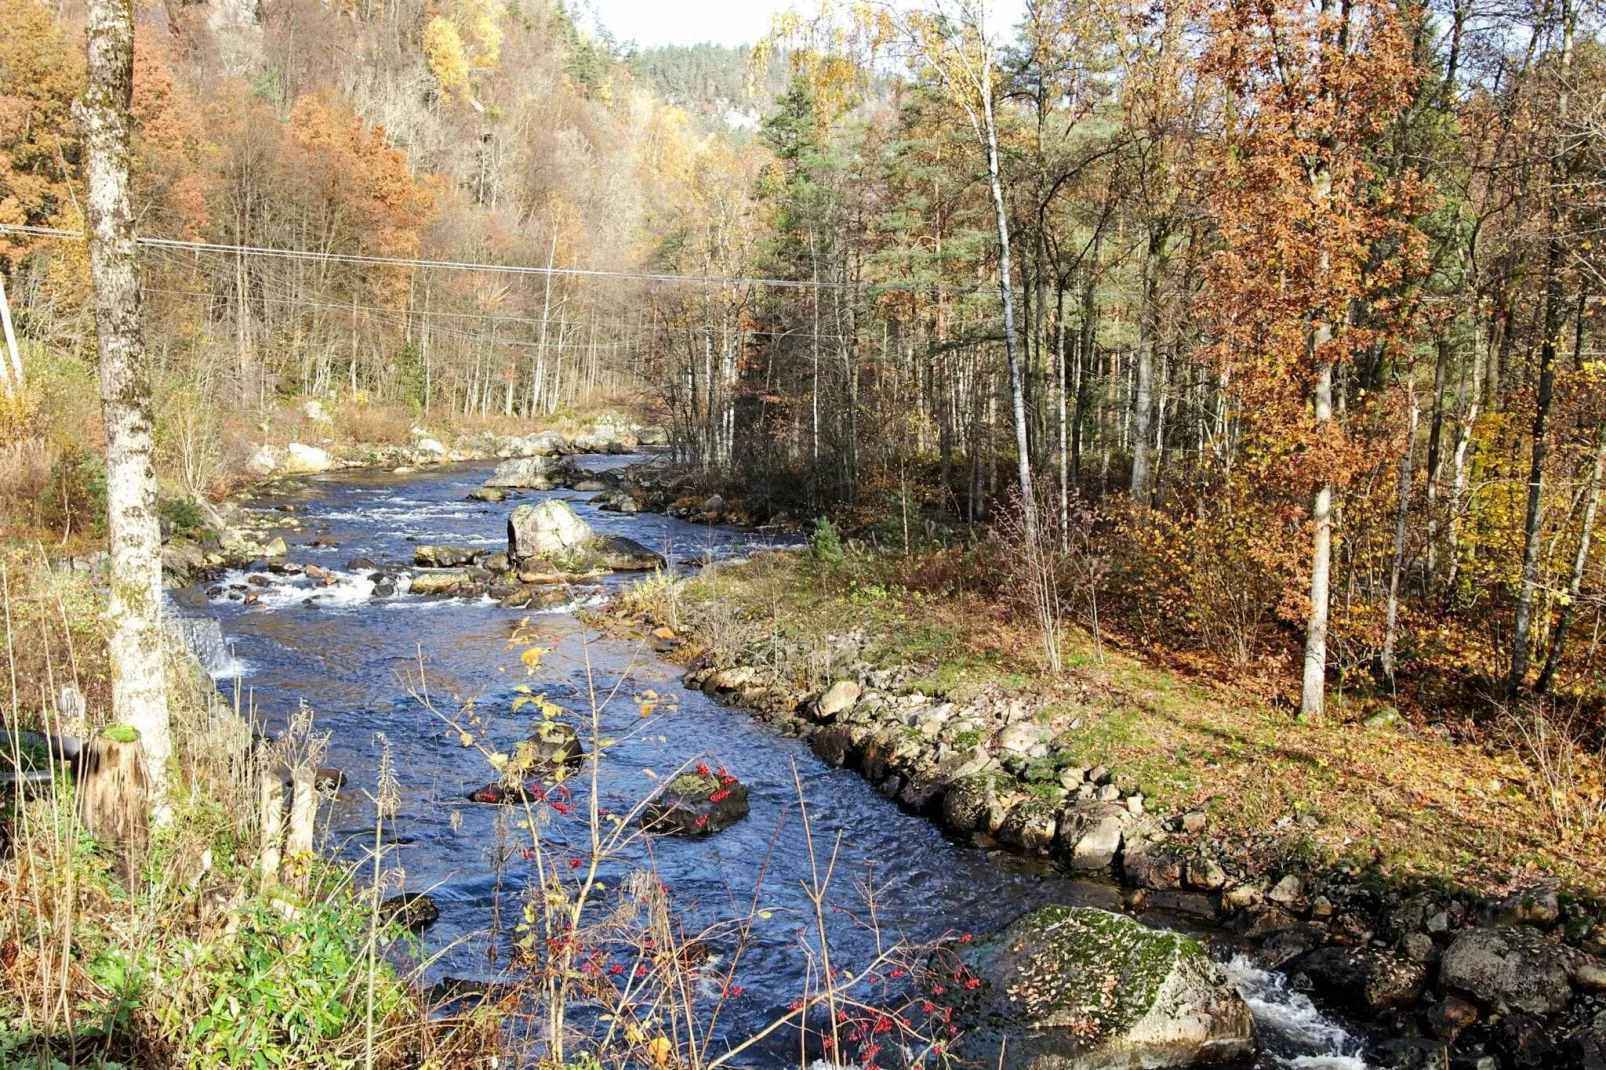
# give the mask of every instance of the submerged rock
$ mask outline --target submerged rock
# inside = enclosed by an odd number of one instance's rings
[[[507,491],[498,487],[484,486],[471,491],[466,496],[467,500],[491,503],[498,503],[506,501],[509,496]]]
[[[569,555],[587,546],[594,539],[594,532],[573,510],[566,502],[554,499],[537,504],[521,506],[513,510],[508,521],[509,555],[515,559]]]
[[[1186,1067],[1246,1059],[1258,1049],[1250,1008],[1197,941],[1179,934],[1151,929],[1130,918],[1097,909],[1055,905],[1031,911],[994,936],[953,952],[941,952],[934,961],[934,977],[960,993],[953,1021],[964,1031],[958,1054],[983,1066],[996,1066],[1005,1051],[1005,1065],[1036,1070]]]
[[[694,772],[677,777],[648,806],[642,822],[651,832],[667,835],[703,835],[719,831],[734,824],[749,813],[747,790],[737,779],[723,770],[713,771],[701,764]]]
[[[558,720],[544,720],[536,723],[528,739],[520,746],[516,760],[521,758],[530,765],[551,766],[558,765],[565,766],[579,764],[585,752],[583,745],[575,728],[567,722]]]

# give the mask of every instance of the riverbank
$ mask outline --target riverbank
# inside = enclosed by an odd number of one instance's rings
[[[317,854],[311,823],[330,787],[308,774],[321,747],[316,721],[308,719],[276,741],[262,740],[175,637],[167,643],[172,752],[167,819],[124,839],[95,838],[83,825],[82,762],[56,762],[45,739],[132,741],[104,724],[106,664],[102,593],[84,571],[53,566],[21,550],[0,550],[4,574],[5,673],[20,689],[9,697],[0,764],[0,966],[0,1065],[23,1068],[284,1065],[424,1066],[430,1058],[462,1058],[495,1040],[493,1021],[432,1016],[426,994],[391,963],[406,958],[403,930],[373,896],[357,891],[352,868]]]
[[[1559,838],[1546,804],[1547,781],[1509,752],[1461,743],[1446,728],[1381,717],[1353,721],[1341,703],[1326,722],[1305,724],[1243,692],[1147,666],[1109,641],[1068,634],[1062,675],[1043,674],[1033,636],[987,599],[912,583],[908,562],[890,555],[773,553],[682,581],[644,583],[614,611],[615,627],[636,627],[689,666],[686,682],[808,741],[823,761],[855,768],[884,794],[943,823],[953,834],[1055,857],[1068,871],[1109,872],[1128,886],[1133,910],[1185,891],[1201,892],[1262,956],[1350,1012],[1376,1018],[1399,1038],[1391,1059],[1494,1056],[1524,1066],[1541,1038],[1556,1051],[1599,1051],[1603,940],[1597,896],[1606,870],[1598,838]],[[1497,937],[1511,944],[1497,954],[1483,943]]]

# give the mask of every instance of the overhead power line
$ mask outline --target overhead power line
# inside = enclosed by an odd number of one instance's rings
[[[388,266],[435,270],[499,273],[523,276],[591,278],[654,283],[760,287],[803,290],[850,290],[866,293],[937,293],[936,287],[892,283],[858,284],[848,282],[639,272],[395,257],[229,244],[143,236],[136,238],[137,245],[147,248],[373,266]],[[65,240],[84,240],[84,233],[61,228],[7,224],[0,224],[0,233]],[[970,289],[946,291],[950,296],[993,295],[997,292],[984,286]]]

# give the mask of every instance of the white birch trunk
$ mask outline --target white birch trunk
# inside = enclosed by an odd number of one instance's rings
[[[106,440],[107,500],[111,566],[109,609],[113,718],[139,731],[149,763],[153,804],[160,808],[165,791],[170,742],[166,679],[159,619],[161,608],[160,540],[156,507],[151,388],[139,323],[141,297],[129,197],[130,113],[133,67],[133,20],[129,0],[89,0],[87,6],[88,78],[79,113],[87,152],[87,207],[101,390]]]

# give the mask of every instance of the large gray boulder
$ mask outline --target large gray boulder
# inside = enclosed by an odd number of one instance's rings
[[[515,559],[568,556],[587,548],[594,538],[593,530],[564,501],[552,499],[537,504],[520,506],[511,512],[508,522],[509,556]]]
[[[964,1032],[957,1054],[982,1066],[1004,1065],[1025,1070],[1118,1070],[1200,1066],[1246,1059],[1258,1049],[1250,1008],[1197,941],[1179,934],[1151,929],[1130,918],[1097,909],[1056,905],[1031,911],[994,936],[934,959],[935,976],[946,988],[959,994],[953,1022]]]
[[[1524,928],[1478,928],[1467,929],[1455,938],[1440,962],[1440,980],[1445,988],[1465,993],[1486,1006],[1504,1005],[1531,1014],[1547,1014],[1563,1010],[1572,997],[1564,951],[1535,930]]]
[[[1127,807],[1114,803],[1086,802],[1070,807],[1062,817],[1059,826],[1059,842],[1062,854],[1071,869],[1081,872],[1107,871],[1119,853],[1126,828],[1134,819]]]
[[[559,457],[538,456],[512,458],[498,464],[493,474],[485,483],[485,487],[542,490],[549,490],[561,486],[566,486],[580,478],[579,471],[570,461]]]

